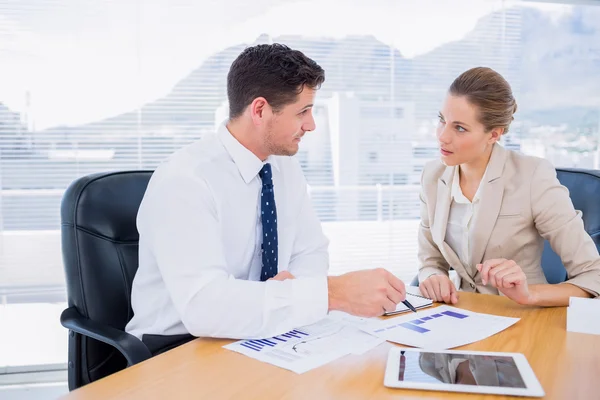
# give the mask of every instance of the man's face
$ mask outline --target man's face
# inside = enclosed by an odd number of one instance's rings
[[[315,122],[312,113],[312,108],[315,100],[316,90],[309,88],[305,86],[298,95],[295,102],[284,106],[279,112],[273,113],[265,125],[264,144],[265,148],[269,154],[284,156],[294,156],[298,151],[300,142],[305,133],[315,129]]]

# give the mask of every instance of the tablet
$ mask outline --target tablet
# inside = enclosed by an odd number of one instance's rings
[[[478,352],[472,351],[408,349],[394,347],[389,352],[384,380],[384,386],[394,388],[413,389],[490,394],[538,397],[544,397],[544,391],[524,355],[516,353]]]

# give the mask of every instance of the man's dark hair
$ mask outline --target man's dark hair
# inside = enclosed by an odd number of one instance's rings
[[[324,70],[314,61],[297,50],[293,50],[282,44],[262,44],[247,48],[240,54],[232,64],[227,77],[227,91],[229,103],[229,116],[231,120],[240,116],[248,105],[258,97],[264,97],[273,109],[277,112],[286,105],[294,102],[305,86],[317,90],[325,80]]]

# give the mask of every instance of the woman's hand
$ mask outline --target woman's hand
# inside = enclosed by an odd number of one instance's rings
[[[419,288],[422,294],[427,297],[436,302],[444,302],[448,304],[456,304],[458,301],[458,293],[456,288],[448,276],[435,274],[430,276],[422,282],[420,283]]]
[[[498,259],[491,259],[477,265],[477,269],[481,273],[482,283],[485,285],[489,284],[497,289],[506,296],[519,304],[525,305],[532,304],[532,301],[526,277],[520,266],[514,260]]]

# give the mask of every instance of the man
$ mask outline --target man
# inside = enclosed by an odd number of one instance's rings
[[[325,79],[323,68],[302,53],[279,44],[251,46],[241,53],[231,66],[227,80],[230,119],[220,127],[214,137],[205,138],[178,151],[157,169],[152,177],[139,210],[137,221],[139,233],[139,268],[132,286],[132,307],[135,314],[125,329],[144,341],[155,355],[196,337],[248,338],[269,337],[320,320],[331,310],[339,310],[361,316],[376,316],[393,309],[406,298],[403,282],[383,269],[363,271],[328,277],[328,241],[324,235],[307,193],[307,185],[298,162],[293,157],[305,133],[315,129],[312,109],[316,92]]]

